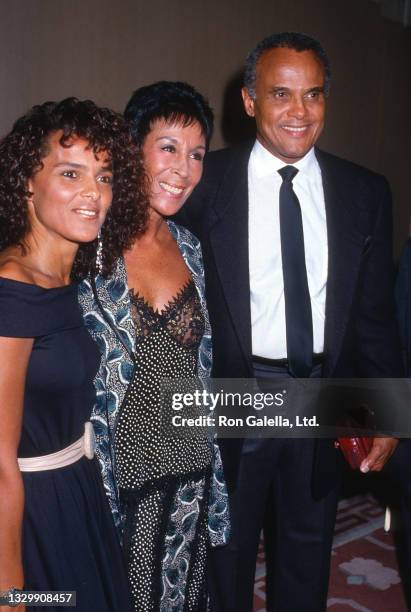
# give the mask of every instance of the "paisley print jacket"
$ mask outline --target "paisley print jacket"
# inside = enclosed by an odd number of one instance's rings
[[[102,472],[104,485],[116,525],[121,533],[122,527],[122,515],[114,474],[115,466],[112,440],[120,407],[124,399],[138,363],[134,362],[135,333],[125,267],[123,258],[119,258],[114,274],[108,280],[99,275],[94,280],[86,279],[79,286],[79,300],[87,328],[99,347],[102,357],[100,368],[95,379],[97,398],[91,418],[95,430],[97,445],[96,452]],[[205,332],[199,347],[197,372],[199,379],[206,380],[210,375],[212,362],[211,331],[205,300],[205,290],[204,273],[200,243],[188,230],[169,221],[168,226],[191,273],[200,300],[205,323]],[[209,532],[211,544],[217,546],[226,544],[229,534],[228,495],[224,479],[220,453],[218,445],[213,443],[213,475],[210,489],[209,510]],[[98,295],[97,301],[93,288],[93,283]]]

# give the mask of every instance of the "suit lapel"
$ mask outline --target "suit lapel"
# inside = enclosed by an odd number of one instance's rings
[[[214,207],[217,220],[210,229],[209,238],[217,269],[228,308],[241,346],[246,360],[250,361],[252,353],[249,275],[248,244],[248,161],[251,148],[247,146],[234,152],[233,162],[226,172]]]
[[[357,283],[362,254],[370,239],[361,231],[356,222],[358,215],[354,185],[348,181],[345,173],[340,173],[338,160],[316,149],[316,155],[321,168],[327,219],[328,249],[328,271],[326,303],[324,349],[325,357],[324,376],[331,376],[337,362],[348,321]],[[228,308],[241,346],[246,360],[250,361],[252,353],[249,274],[248,228],[248,162],[251,148],[248,146],[233,152],[233,160],[226,172],[214,206],[215,221],[209,231],[209,240]]]
[[[340,174],[337,160],[330,156],[317,150],[316,155],[319,162],[322,174],[326,210],[328,243],[328,273],[326,297],[324,344],[325,361],[323,375],[327,377],[331,375],[336,365],[349,318],[357,283],[362,253],[370,238],[365,236],[357,226],[356,221],[359,212],[356,208],[354,186],[347,181],[345,176]]]

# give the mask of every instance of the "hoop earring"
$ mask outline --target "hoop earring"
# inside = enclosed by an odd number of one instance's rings
[[[97,242],[96,257],[95,264],[96,270],[98,274],[101,274],[103,269],[103,258],[102,254],[103,248],[103,244],[102,240],[101,231],[99,231],[97,238]]]

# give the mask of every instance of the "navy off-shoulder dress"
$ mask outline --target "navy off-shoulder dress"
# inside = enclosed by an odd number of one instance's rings
[[[77,612],[127,612],[132,609],[124,563],[96,461],[84,457],[75,463],[63,468],[39,472],[23,473],[25,500],[23,527],[23,557],[26,589],[77,591]],[[18,453],[19,457],[33,457],[57,452],[81,438],[93,406],[95,393],[92,380],[99,366],[100,357],[97,349],[83,324],[83,319],[77,303],[77,286],[73,285],[50,289],[2,278],[0,282],[0,337],[34,337],[34,344],[28,367],[25,391],[22,433]],[[48,611],[53,610],[53,606],[43,608]],[[35,606],[33,612],[44,609]]]

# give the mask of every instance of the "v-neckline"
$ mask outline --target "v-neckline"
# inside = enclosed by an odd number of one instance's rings
[[[145,296],[140,293],[132,288],[129,289],[131,300],[136,302],[138,301],[143,304],[146,309],[149,310],[152,315],[157,318],[164,318],[175,305],[184,295],[190,289],[193,287],[194,283],[193,279],[189,278],[186,282],[171,298],[160,310],[158,308],[154,309],[154,308],[148,301]]]

